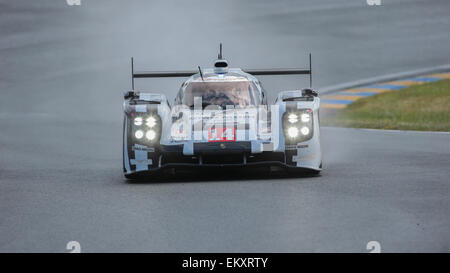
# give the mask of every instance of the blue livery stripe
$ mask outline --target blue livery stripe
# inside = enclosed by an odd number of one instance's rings
[[[345,105],[353,103],[355,101],[349,100],[337,100],[327,99],[323,99],[322,98],[321,103],[334,104],[347,104]]]
[[[379,93],[371,92],[353,92],[355,93],[349,92],[345,92],[345,91],[341,93],[338,94],[346,95],[359,96],[366,97],[371,96]]]
[[[383,84],[376,84],[367,86],[365,87],[369,88],[378,88],[382,89],[397,90],[405,88],[407,86],[399,85]]]
[[[441,80],[440,78],[426,77],[420,77],[416,78],[410,78],[406,80],[421,82],[432,82],[436,81]]]

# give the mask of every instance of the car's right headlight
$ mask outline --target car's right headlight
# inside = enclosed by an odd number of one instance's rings
[[[306,141],[312,138],[313,134],[313,111],[310,109],[298,109],[290,111],[284,113],[282,118],[283,124],[283,128],[285,139],[287,143],[296,143]]]

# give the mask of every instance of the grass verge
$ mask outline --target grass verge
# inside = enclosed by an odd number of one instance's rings
[[[439,131],[450,131],[450,80],[442,80],[435,82],[411,86],[401,90],[378,94],[370,97],[359,99],[344,109],[337,111],[336,115],[325,117],[322,125],[329,126],[351,127],[360,128],[393,129],[406,130]]]

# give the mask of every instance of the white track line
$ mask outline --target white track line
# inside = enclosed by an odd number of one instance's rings
[[[434,131],[428,131],[408,130],[396,130],[388,129],[390,130],[384,129],[379,129],[359,128],[341,127],[321,126],[321,128],[326,129],[339,129],[352,130],[367,131],[371,132],[372,131],[380,132],[397,133],[410,133],[429,134],[434,134],[449,135],[450,137],[450,132]]]
[[[450,70],[450,63],[445,65],[439,66],[421,69],[404,72],[398,73],[394,73],[381,76],[374,77],[340,84],[328,86],[322,88],[318,88],[320,94],[329,94],[347,89],[355,88],[358,87],[377,83],[381,82],[385,82],[397,80],[427,74],[431,74]]]

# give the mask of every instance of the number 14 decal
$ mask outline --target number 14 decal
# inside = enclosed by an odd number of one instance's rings
[[[208,142],[236,141],[236,139],[235,128],[210,128],[208,134]]]

